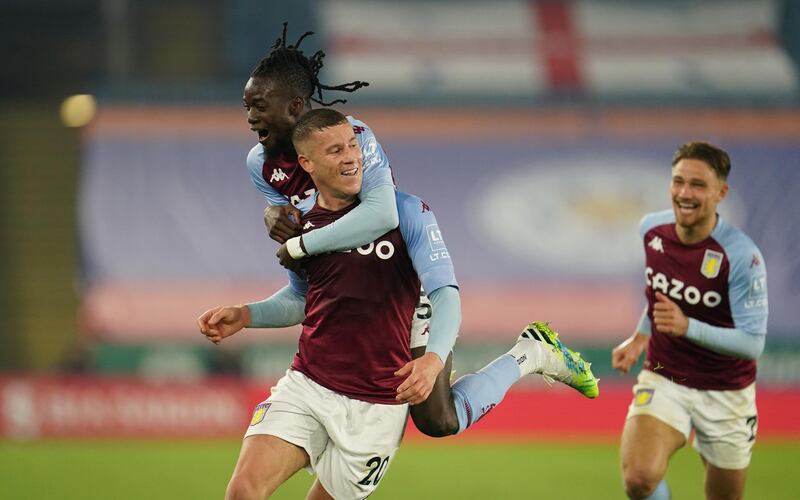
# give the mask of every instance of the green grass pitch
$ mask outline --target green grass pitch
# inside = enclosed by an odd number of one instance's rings
[[[70,441],[23,442],[0,441],[0,498],[5,499],[171,499],[221,499],[238,453],[239,441]],[[467,443],[427,440],[405,443],[374,495],[373,499],[572,499],[576,498],[623,499],[616,443],[581,444],[576,442],[530,442],[518,444]],[[797,480],[792,474],[791,464],[800,465],[800,441],[786,443],[766,442],[757,443],[748,479],[746,498],[753,500],[800,498]],[[696,453],[687,446],[673,458],[668,476],[674,499],[702,499],[702,466]],[[301,470],[271,498],[280,499],[303,499],[313,478]]]

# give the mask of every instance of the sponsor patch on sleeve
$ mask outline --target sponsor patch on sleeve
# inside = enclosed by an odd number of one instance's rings
[[[752,278],[749,289],[748,298],[752,299],[756,299],[765,297],[767,293],[766,276],[762,274],[763,275],[756,276]]]
[[[439,251],[445,249],[445,245],[443,240],[441,234],[438,224],[430,224],[426,226],[426,230],[431,251]]]
[[[762,308],[767,307],[767,293],[766,274],[760,274],[760,275],[752,277],[748,289],[748,294],[744,302],[745,309]]]

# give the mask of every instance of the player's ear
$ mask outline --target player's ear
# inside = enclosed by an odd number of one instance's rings
[[[723,181],[721,186],[720,188],[719,197],[719,201],[722,201],[726,196],[728,192],[729,188],[728,182],[724,181]]]
[[[312,174],[314,169],[313,168],[313,163],[310,158],[305,155],[299,152],[297,159],[299,164],[307,173]]]
[[[302,115],[305,110],[307,103],[305,99],[299,96],[296,96],[291,98],[289,105],[289,111],[292,116],[298,118]]]

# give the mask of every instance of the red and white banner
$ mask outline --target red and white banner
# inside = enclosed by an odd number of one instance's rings
[[[270,384],[237,380],[209,380],[187,383],[170,382],[158,383],[133,379],[0,377],[0,438],[25,439],[52,438],[235,438],[243,435],[255,405],[267,396]],[[500,405],[467,432],[455,439],[568,439],[572,438],[606,440],[617,439],[622,427],[631,395],[629,383],[602,386],[601,398],[589,400],[564,387],[527,386],[512,390]],[[759,437],[769,439],[800,438],[800,390],[796,387],[766,387],[758,390]],[[413,439],[429,439],[422,436],[409,420],[407,437]],[[520,418],[520,415],[537,415],[537,418]]]
[[[243,434],[255,404],[267,395],[269,386],[233,381],[214,380],[198,383],[161,383],[130,379],[75,378],[21,378],[0,378],[0,436],[19,438],[83,437],[226,437]]]

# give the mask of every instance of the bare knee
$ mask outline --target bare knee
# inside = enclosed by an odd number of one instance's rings
[[[262,484],[247,475],[238,474],[234,474],[229,483],[226,491],[225,500],[262,500],[268,497],[268,489],[266,484]]]
[[[418,430],[427,436],[436,438],[449,436],[457,433],[459,429],[459,423],[456,415],[451,415],[448,411],[435,414],[416,414],[412,413],[412,418]]]
[[[625,486],[626,495],[631,499],[638,500],[649,497],[655,490],[662,478],[660,476],[657,471],[646,467],[634,466],[623,468],[623,478]]]
[[[638,500],[646,498],[653,494],[667,470],[669,457],[685,443],[685,437],[678,431],[654,417],[647,415],[637,415],[627,419],[623,431],[621,445],[622,472],[626,492],[629,498]]]
[[[459,429],[459,423],[452,397],[449,391],[439,390],[435,390],[424,403],[410,407],[411,416],[417,429],[424,434],[431,437],[443,437],[453,435],[457,433]]]

